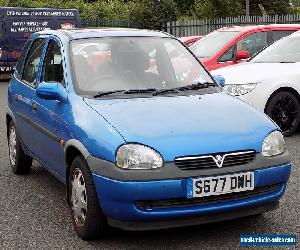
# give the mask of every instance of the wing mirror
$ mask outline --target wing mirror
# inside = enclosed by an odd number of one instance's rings
[[[218,85],[222,88],[224,87],[225,83],[225,78],[223,76],[219,75],[215,75],[214,77],[213,75],[213,78]]]
[[[237,61],[245,59],[247,59],[251,56],[250,55],[249,51],[243,50],[239,50],[236,52],[235,59]]]
[[[65,89],[60,83],[56,82],[43,82],[39,84],[36,91],[38,97],[42,99],[49,100],[56,100],[61,102],[65,102],[67,99],[67,93]]]

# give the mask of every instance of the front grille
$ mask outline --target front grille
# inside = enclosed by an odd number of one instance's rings
[[[221,154],[205,155],[196,156],[180,157],[175,159],[175,165],[179,167],[180,169],[185,170],[191,170],[207,168],[228,167],[242,165],[249,163],[253,161],[256,155],[256,152],[252,150],[248,151],[246,151],[226,153]]]
[[[198,198],[190,198],[192,199],[184,198],[180,198],[164,200],[140,201],[138,201],[135,203],[137,207],[147,210],[155,209],[172,208],[176,208],[193,206],[206,205],[216,203],[240,200],[242,199],[269,193],[276,191],[283,184],[279,183],[279,184],[272,185],[261,187],[255,188],[254,190],[241,192],[237,193],[232,193],[220,195],[206,197]]]

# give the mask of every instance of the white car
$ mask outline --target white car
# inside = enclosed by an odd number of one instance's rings
[[[276,122],[282,130],[285,136],[293,134],[298,128],[300,120],[300,31],[281,39],[265,49],[250,60],[241,64],[227,67],[212,71],[212,75],[222,75],[225,79],[224,91],[239,98],[252,105],[258,109],[264,112]]]

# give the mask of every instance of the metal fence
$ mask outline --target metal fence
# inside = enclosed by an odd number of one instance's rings
[[[134,22],[130,20],[118,20],[100,19],[83,19],[82,22],[83,26],[86,27],[111,27],[130,28],[144,28],[144,24],[142,22],[140,23]]]
[[[300,14],[294,14],[290,15],[278,15],[256,16],[252,16],[248,17],[244,16],[234,17],[219,18],[213,19],[195,20],[185,21],[174,21],[166,23],[165,28],[164,26],[165,31],[177,37],[189,36],[198,35],[204,35],[209,33],[217,29],[228,26],[239,25],[273,24],[282,23],[300,23]]]

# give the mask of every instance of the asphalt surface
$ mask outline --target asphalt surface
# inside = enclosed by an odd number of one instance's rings
[[[110,235],[100,241],[86,242],[78,238],[73,229],[65,199],[65,186],[35,163],[31,174],[27,176],[17,176],[12,174],[10,169],[6,137],[5,118],[7,87],[7,82],[0,82],[0,201],[0,249],[106,249],[232,249],[239,248],[239,240],[240,234],[297,234],[299,240],[300,230],[300,187],[299,183],[300,173],[300,133],[287,139],[287,145],[292,157],[293,166],[292,173],[286,193],[281,202],[280,208],[275,211],[269,212],[258,218],[246,218],[214,224],[168,230],[144,232],[128,232],[116,229],[111,229]]]

